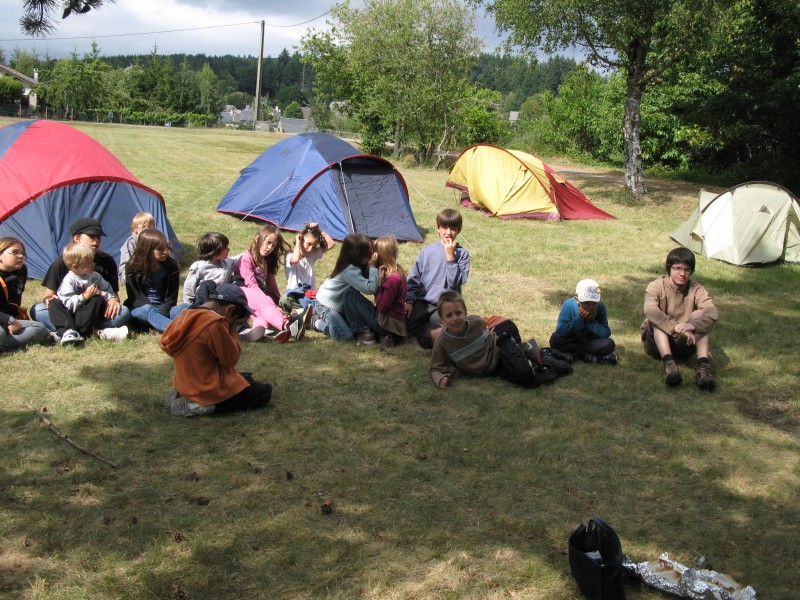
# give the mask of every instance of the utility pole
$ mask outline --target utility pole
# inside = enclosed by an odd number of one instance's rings
[[[261,85],[263,56],[264,40],[265,22],[263,19],[260,24],[261,29],[260,36],[260,44],[257,68],[257,74],[256,89],[254,105],[254,131],[257,131],[257,126],[259,114],[260,106]]]

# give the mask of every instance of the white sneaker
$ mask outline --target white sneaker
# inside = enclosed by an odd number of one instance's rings
[[[97,330],[96,334],[99,339],[111,341],[121,341],[126,339],[128,335],[128,330],[127,326],[122,326],[114,328],[113,327]]]
[[[67,329],[61,337],[60,341],[60,345],[63,346],[78,344],[83,342],[83,337],[79,333],[79,332],[73,329]]]

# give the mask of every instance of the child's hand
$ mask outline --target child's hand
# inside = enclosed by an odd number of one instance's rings
[[[405,304],[405,311],[406,319],[410,318],[412,313],[413,305],[413,304],[409,303]]]
[[[14,334],[16,334],[20,332],[23,328],[19,321],[14,321],[14,322],[7,325],[7,329],[9,333]]]
[[[297,234],[295,238],[295,246],[300,246],[302,243],[303,239],[303,235],[301,234]]]
[[[588,308],[583,306],[582,304],[579,304],[579,315],[582,319],[586,321],[591,320],[596,318],[598,311],[598,306],[596,305]]]
[[[369,262],[369,266],[370,268],[374,268],[377,266],[378,258],[377,252],[373,252]]]
[[[450,384],[450,376],[445,375],[441,380],[440,378],[439,384],[438,386],[440,390],[444,390],[448,388]]]
[[[91,299],[91,298],[100,294],[100,290],[94,285],[89,285],[86,289],[83,294],[84,299],[87,300]]]
[[[448,261],[455,261],[455,250],[457,246],[457,243],[455,239],[445,238],[442,242],[444,246],[446,257]]]
[[[383,283],[386,277],[388,271],[388,267],[385,265],[383,265],[379,267],[379,283]]]

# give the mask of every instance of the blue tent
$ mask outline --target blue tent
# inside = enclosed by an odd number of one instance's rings
[[[182,249],[167,218],[163,196],[145,186],[123,166],[121,162],[98,142],[71,126],[53,121],[32,120],[13,123],[0,128],[0,236],[14,236],[25,244],[29,278],[41,279],[51,263],[71,240],[69,224],[81,217],[91,217],[99,219],[106,234],[102,241],[102,249],[119,262],[121,246],[131,234],[130,223],[136,213],[146,211],[154,216],[157,228],[165,233],[178,257],[182,254]]]
[[[361,233],[371,238],[393,233],[398,240],[423,241],[410,206],[406,184],[400,174],[388,160],[362,153],[356,148],[340,139],[324,133],[305,133],[287,138],[269,148],[247,167],[217,206],[217,211],[245,218],[253,218],[269,222],[285,230],[300,231],[307,222],[316,222],[334,239],[341,240],[349,233]]]

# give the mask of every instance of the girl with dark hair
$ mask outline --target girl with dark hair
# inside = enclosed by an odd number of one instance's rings
[[[378,289],[379,273],[377,266],[378,258],[369,239],[361,234],[348,234],[343,241],[340,252],[330,277],[320,287],[316,296],[315,317],[315,327],[333,339],[344,341],[354,339],[360,344],[372,344],[376,341],[374,331],[378,331],[377,312],[374,305],[361,294],[374,295]]]
[[[197,291],[201,283],[208,280],[213,281],[216,285],[220,285],[231,282],[235,259],[229,258],[229,239],[224,234],[216,232],[209,232],[200,237],[198,241],[198,259],[190,267],[184,283],[183,296],[184,303],[193,303],[197,300],[201,305],[205,300],[204,298],[196,299]]]
[[[163,332],[173,319],[184,309],[188,307],[188,303],[177,305],[179,282],[179,267],[176,261],[171,257],[169,244],[165,235],[157,229],[145,229],[139,233],[135,250],[126,265],[125,278],[127,297],[125,304],[131,311],[131,316],[142,324]]]
[[[45,325],[30,319],[25,309],[21,307],[22,297],[27,281],[27,269],[25,265],[26,255],[25,247],[21,241],[13,237],[0,237],[0,352],[19,349],[27,345],[44,341],[49,336],[49,332]]]

